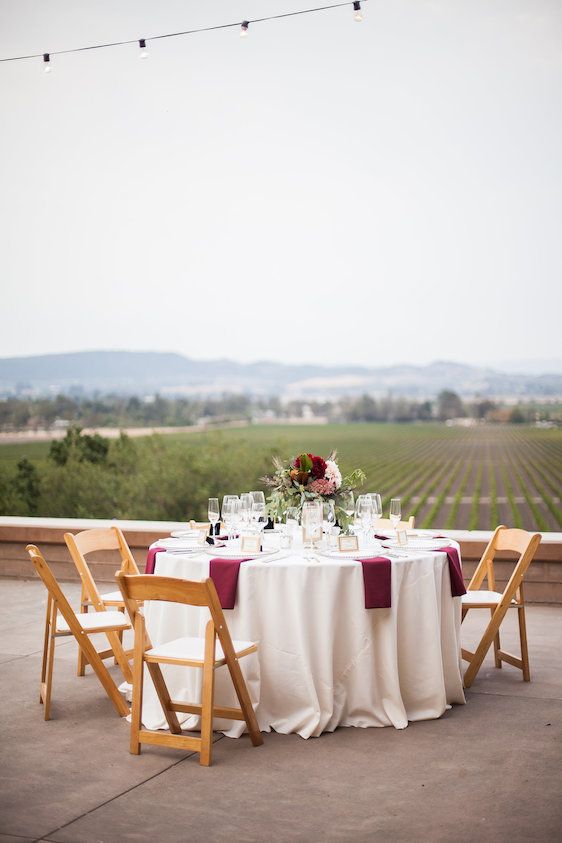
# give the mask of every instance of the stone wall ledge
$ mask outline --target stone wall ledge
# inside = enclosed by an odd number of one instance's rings
[[[122,530],[142,571],[148,546],[159,538],[169,535],[171,531],[186,528],[185,522],[37,518],[0,516],[0,577],[29,578],[35,575],[25,549],[26,544],[37,544],[53,568],[55,575],[63,581],[70,581],[78,578],[64,542],[64,533],[118,525]],[[562,533],[541,533],[541,543],[526,579],[526,597],[529,602],[562,604]],[[491,536],[491,531],[461,531],[447,530],[445,534],[460,543],[465,577],[469,579]],[[91,556],[91,565],[95,578],[101,582],[112,582],[117,566],[112,551]],[[497,588],[502,589],[510,574],[512,566],[509,560],[516,557],[512,554],[499,554],[496,566]]]

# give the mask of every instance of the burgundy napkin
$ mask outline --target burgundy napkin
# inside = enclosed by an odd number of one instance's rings
[[[155,566],[156,555],[158,552],[165,551],[165,548],[159,546],[155,546],[148,549],[145,571],[145,574],[153,574]]]
[[[443,552],[447,553],[451,585],[451,596],[461,596],[465,594],[466,590],[463,579],[461,563],[457,549],[454,546],[438,547],[435,552]]]
[[[380,541],[387,541],[391,538],[389,536],[375,533],[374,536],[374,538]]]
[[[210,577],[213,581],[218,595],[222,609],[233,609],[236,601],[238,579],[240,564],[249,560],[246,558],[235,559],[215,558],[210,559]]]
[[[373,557],[360,560],[362,565],[364,583],[365,609],[376,608],[391,608],[391,562],[389,558],[383,557]]]

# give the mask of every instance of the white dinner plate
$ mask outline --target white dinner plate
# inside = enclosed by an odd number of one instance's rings
[[[239,549],[233,549],[226,547],[213,547],[208,545],[205,549],[207,553],[215,557],[230,559],[238,559],[242,558],[247,559],[254,559],[268,557],[278,553],[278,550],[269,550],[258,552],[260,553],[244,552]]]
[[[158,546],[169,552],[188,552],[201,551],[202,547],[196,543],[195,537],[193,540],[176,538],[165,538],[157,542]]]
[[[438,539],[429,537],[425,538],[413,538],[411,539],[408,537],[407,545],[401,545],[394,538],[383,543],[390,547],[405,550],[414,549],[412,550],[437,549],[447,546],[451,543],[450,539],[445,538]]]
[[[367,550],[349,551],[327,550],[321,551],[317,551],[315,555],[320,555],[324,557],[335,559],[346,559],[357,560],[376,557],[384,555],[384,550],[379,547],[374,547]]]

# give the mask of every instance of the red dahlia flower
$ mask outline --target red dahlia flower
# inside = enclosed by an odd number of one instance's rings
[[[325,460],[319,456],[308,455],[312,458],[312,466],[311,475],[316,479],[320,479],[324,478],[327,465]]]

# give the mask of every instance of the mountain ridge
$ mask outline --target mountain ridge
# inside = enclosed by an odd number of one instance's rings
[[[284,398],[319,400],[366,393],[375,395],[392,394],[418,398],[433,397],[443,389],[452,389],[464,396],[536,398],[560,398],[562,394],[562,373],[529,374],[500,371],[491,367],[479,367],[453,361],[438,360],[426,365],[404,364],[381,367],[352,365],[288,364],[265,360],[243,363],[227,359],[197,360],[172,352],[92,350],[79,352],[0,358],[0,392],[3,396],[19,394],[38,395],[61,393],[115,393],[129,395],[165,394],[182,396],[213,395],[238,392],[256,395],[279,395]]]

